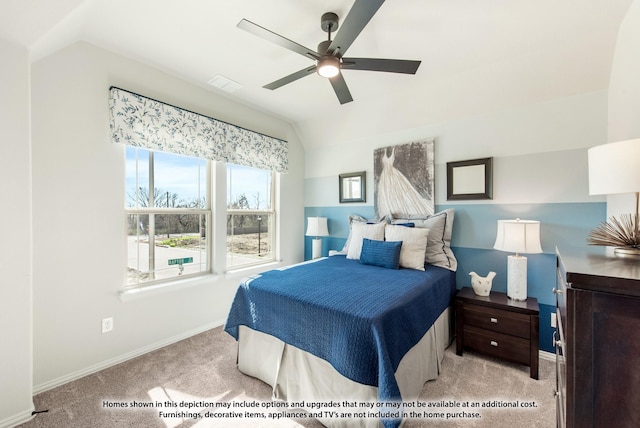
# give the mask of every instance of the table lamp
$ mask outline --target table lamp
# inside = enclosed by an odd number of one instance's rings
[[[323,217],[307,217],[308,223],[306,232],[306,236],[315,236],[315,239],[312,240],[312,259],[315,259],[321,257],[322,251],[322,242],[319,237],[324,236],[328,236],[327,218]]]
[[[496,240],[494,246],[495,249],[502,251],[516,253],[508,256],[507,283],[507,296],[512,299],[522,301],[526,300],[527,296],[527,258],[519,253],[531,254],[534,253],[542,253],[539,235],[540,235],[540,222],[536,221],[515,219],[516,220],[498,220],[498,224]]]
[[[640,158],[640,139],[633,139],[593,147],[588,150],[589,193],[593,195],[602,194],[612,194],[635,193],[635,214],[622,214],[619,219],[612,216],[609,220],[590,232],[587,243],[591,245],[599,245],[615,247],[614,255],[625,257],[640,257],[640,237],[638,208],[640,185],[640,168],[637,163]]]

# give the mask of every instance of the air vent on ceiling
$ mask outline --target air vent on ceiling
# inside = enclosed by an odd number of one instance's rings
[[[206,83],[216,88],[224,91],[230,93],[232,93],[243,87],[242,85],[236,82],[221,75],[217,75],[210,80]]]

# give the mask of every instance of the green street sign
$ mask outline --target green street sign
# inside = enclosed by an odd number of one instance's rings
[[[169,259],[168,261],[168,265],[181,265],[185,263],[192,263],[193,261],[193,257],[186,257],[188,258],[183,258]]]

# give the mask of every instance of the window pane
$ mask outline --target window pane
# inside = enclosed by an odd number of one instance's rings
[[[229,214],[227,217],[227,267],[236,267],[244,265],[259,263],[273,258],[271,244],[271,239],[270,228],[272,215],[266,214],[259,215],[255,214],[248,215],[242,214]]]
[[[272,209],[271,204],[272,171],[242,166],[227,164],[227,207],[231,209],[243,209],[266,210]]]
[[[202,272],[206,270],[206,239],[204,215],[196,214],[155,214],[155,221],[156,234],[155,239],[155,275],[157,279],[179,276],[185,274]]]
[[[150,279],[149,266],[149,239],[148,234],[149,214],[140,215],[136,214],[127,215],[128,232],[127,237],[127,256],[128,260],[127,267],[127,285],[134,285]]]
[[[156,190],[156,207],[171,208],[181,207],[192,208],[204,208],[206,204],[206,186],[201,186],[206,178],[206,160],[161,152],[154,152],[154,186]]]
[[[206,232],[206,214],[130,214],[128,218],[128,284],[132,285],[151,280],[158,280],[207,271]]]
[[[126,197],[125,206],[131,208],[135,207],[140,208],[145,208],[150,206],[149,201],[149,150],[137,148],[126,145]]]

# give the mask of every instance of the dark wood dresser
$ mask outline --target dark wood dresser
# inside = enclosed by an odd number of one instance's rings
[[[555,334],[557,370],[557,392],[558,426],[573,428],[604,427],[640,427],[640,260],[608,256],[603,252],[563,252],[561,248],[557,252],[557,284],[555,289],[557,308],[557,329]]]
[[[477,296],[472,288],[464,287],[456,294],[456,349],[457,355],[462,355],[465,347],[472,349],[478,352],[518,363],[527,364],[530,368],[530,377],[538,380],[539,370],[539,306],[536,298],[529,298],[525,301],[516,301],[508,298],[506,294],[492,291],[489,296]]]

